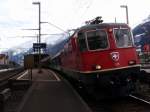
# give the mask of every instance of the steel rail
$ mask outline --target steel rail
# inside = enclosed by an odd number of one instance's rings
[[[133,95],[129,95],[130,97],[143,102],[147,104],[150,104],[150,101],[147,101],[141,98],[137,97]]]

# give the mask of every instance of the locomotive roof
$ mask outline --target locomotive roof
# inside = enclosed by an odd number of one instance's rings
[[[79,31],[82,30],[95,29],[100,29],[113,27],[114,28],[125,27],[129,27],[127,24],[123,23],[103,23],[99,24],[94,24],[90,25],[92,24],[83,26],[80,28],[79,27]]]

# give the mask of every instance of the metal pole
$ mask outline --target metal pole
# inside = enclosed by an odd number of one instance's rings
[[[39,9],[39,42],[38,42],[40,46],[41,41],[41,6],[40,2],[33,2],[34,5],[38,5]],[[41,48],[39,47],[38,51],[39,53],[39,62],[38,66],[39,70],[38,72],[42,72],[41,69],[41,61],[40,63],[41,57]]]
[[[41,6],[39,1],[39,43],[41,43]]]
[[[39,44],[40,46],[41,40],[41,5],[39,1]],[[39,72],[41,72],[41,61],[40,63],[41,57],[41,48],[39,47]]]
[[[117,23],[116,16],[115,18],[115,23]]]
[[[126,6],[126,17],[127,23],[129,26],[129,22],[128,13],[128,6]]]
[[[122,5],[119,7],[127,9],[126,10],[126,22],[129,26],[129,22],[128,11],[128,6],[126,5]]]
[[[30,70],[30,79],[32,83],[32,67]]]

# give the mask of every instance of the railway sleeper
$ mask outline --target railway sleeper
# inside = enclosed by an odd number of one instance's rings
[[[7,88],[3,90],[0,92],[0,112],[3,112],[4,110],[5,103],[11,96],[11,92],[10,88]]]
[[[30,80],[9,80],[9,86],[11,89],[12,90],[25,90],[29,88],[32,84],[32,81]]]

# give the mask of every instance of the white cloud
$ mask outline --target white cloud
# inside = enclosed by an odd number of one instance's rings
[[[104,20],[104,22],[114,22],[116,16],[117,22],[126,22],[125,13],[125,9],[121,8],[120,9],[120,5],[128,5],[129,11],[129,20],[130,24],[132,27],[136,25],[144,19],[150,14],[150,6],[149,8],[150,1],[146,0],[138,0],[140,1],[132,0],[40,0],[41,4],[41,21],[45,21],[50,22],[56,25],[65,30],[72,28],[76,28],[81,26],[87,20],[95,18],[97,16],[102,16]],[[26,40],[27,39],[19,39],[15,38],[14,40],[17,40],[17,43],[13,41],[6,37],[8,37],[28,35],[34,35],[39,32],[33,31],[24,31],[20,29],[27,28],[38,28],[38,6],[31,3],[34,1],[38,1],[36,0],[0,0],[0,34],[1,32],[0,41],[0,47],[10,46]],[[47,24],[42,24],[42,33],[60,33],[63,32],[54,27]],[[10,40],[11,42],[8,41]]]

